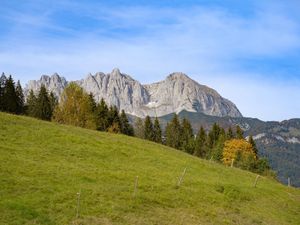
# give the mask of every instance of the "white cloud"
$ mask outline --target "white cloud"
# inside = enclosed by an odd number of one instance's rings
[[[99,6],[92,9],[83,5],[71,4],[67,1],[62,4],[74,13],[79,12],[83,15],[98,21],[106,22],[106,30],[100,27],[83,33],[55,23],[51,17],[55,11],[53,8],[37,16],[22,14],[20,18],[16,12],[11,19],[15,24],[8,34],[13,38],[6,38],[0,44],[0,68],[25,82],[30,79],[36,79],[42,74],[50,74],[56,72],[70,79],[79,79],[89,72],[94,73],[98,71],[108,72],[117,67],[144,83],[154,82],[164,78],[168,74],[174,71],[182,71],[190,75],[198,81],[216,88],[221,94],[235,102],[244,115],[261,118],[267,120],[295,117],[300,110],[296,106],[291,96],[300,97],[300,91],[291,84],[281,87],[276,84],[268,83],[268,77],[265,83],[261,83],[261,76],[254,75],[236,65],[239,60],[246,58],[274,58],[283,56],[300,50],[299,22],[290,17],[285,11],[267,7],[261,8],[252,17],[243,17],[235,15],[224,9],[202,8],[181,9],[137,7],[109,9]],[[44,29],[63,33],[62,37],[58,36],[50,37],[44,34]],[[125,31],[115,33],[114,29],[120,29]],[[273,100],[275,95],[277,100]]]

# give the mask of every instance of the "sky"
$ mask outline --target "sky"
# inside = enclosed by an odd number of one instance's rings
[[[292,118],[300,118],[300,0],[242,0],[184,0],[147,1],[125,0],[110,1],[92,0],[47,0],[1,0],[0,15],[0,72],[11,74],[24,85],[30,80],[39,79],[42,74],[50,75],[56,72],[68,80],[82,79],[89,73],[103,72],[108,73],[117,68],[144,84],[160,81],[173,72],[183,72],[199,83],[214,88],[224,97],[234,102],[244,116],[258,118],[266,121],[275,120],[280,121]]]

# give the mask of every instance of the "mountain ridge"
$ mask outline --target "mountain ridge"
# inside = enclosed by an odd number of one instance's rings
[[[93,94],[98,103],[102,97],[109,105],[116,105],[120,110],[124,109],[126,113],[140,117],[151,116],[162,116],[174,112],[178,113],[183,110],[194,112],[202,112],[208,115],[221,116],[242,117],[242,115],[234,103],[227,99],[222,97],[218,92],[208,86],[202,85],[188,77],[186,74],[179,72],[172,73],[164,80],[150,84],[142,84],[128,75],[120,72],[119,68],[115,68],[112,72],[107,74],[99,72],[93,75],[89,73],[84,79],[74,81],[89,93]],[[44,75],[38,80],[29,81],[26,86],[25,93],[26,97],[31,89],[36,93],[39,89],[43,84],[49,91],[53,91],[55,95],[59,97],[63,90],[69,82],[64,78],[55,73],[51,76]]]

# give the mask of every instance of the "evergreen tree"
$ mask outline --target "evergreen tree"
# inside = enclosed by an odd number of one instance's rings
[[[200,129],[197,134],[195,141],[195,149],[194,153],[196,156],[204,158],[206,155],[206,147],[205,145],[207,137],[206,133],[203,127],[201,125]]]
[[[134,133],[136,137],[144,139],[145,138],[144,135],[145,131],[144,130],[144,123],[142,119],[141,118],[137,118],[135,121],[134,126]]]
[[[153,134],[154,132],[153,140],[158,143],[162,143],[162,133],[159,121],[157,117],[156,116],[154,123],[153,132],[154,130]]]
[[[133,136],[134,132],[133,128],[130,124],[124,110],[121,111],[120,120],[120,127],[121,133],[122,133],[126,135]]]
[[[52,115],[51,105],[50,102],[48,92],[44,85],[42,85],[39,92],[37,99],[36,105],[36,109],[35,116],[40,119],[45,120],[50,120]]]
[[[110,132],[118,133],[121,132],[121,127],[120,122],[119,111],[117,107],[115,106],[110,106],[109,110],[108,111],[108,128]]]
[[[227,133],[227,139],[229,140],[234,138],[234,134],[231,127],[229,127]]]
[[[237,139],[244,139],[243,135],[244,133],[240,126],[238,124],[236,127],[236,135]]]
[[[96,109],[96,120],[97,130],[104,131],[106,131],[107,130],[109,126],[108,115],[108,107],[103,98],[102,98],[99,104],[97,104]]]
[[[254,153],[256,156],[257,159],[258,157],[258,150],[255,142],[252,135],[251,134],[248,140],[248,142],[252,145]]]
[[[53,114],[53,113],[55,109],[58,104],[58,100],[57,98],[52,91],[51,91],[49,95],[49,99],[51,108],[51,118]]]
[[[185,118],[182,121],[181,126],[182,130],[181,139],[182,147],[181,145],[182,150],[183,150],[191,154],[195,153],[194,152],[194,136],[192,127],[189,121]]]
[[[95,101],[94,97],[92,93],[89,94],[89,99],[91,106],[93,112],[96,112],[96,109],[97,105]]]
[[[0,78],[0,111],[4,111],[4,93],[6,81],[7,79],[4,73],[3,72]]]
[[[32,117],[36,117],[36,109],[37,99],[35,95],[34,94],[33,90],[31,89],[29,93],[29,96],[27,98],[27,108],[26,113],[27,115]]]
[[[153,124],[150,117],[148,116],[146,116],[144,123],[144,135],[145,139],[152,141],[154,140],[154,133]]]
[[[23,91],[19,80],[17,83],[16,89],[17,103],[17,109],[16,113],[18,114],[22,114],[24,111],[24,96]]]
[[[212,128],[209,132],[208,137],[208,146],[211,150],[213,148],[217,141],[219,137],[221,129],[220,128],[218,124],[216,123],[214,123]]]
[[[215,161],[217,161],[221,162],[221,161],[223,157],[223,152],[224,144],[226,140],[226,137],[224,129],[223,129],[222,128],[219,136],[218,139],[215,144],[213,148],[212,147],[212,151],[211,155]],[[222,131],[223,130],[223,132]]]
[[[8,79],[6,80],[5,85],[3,96],[3,110],[8,112],[15,113],[17,112],[18,106],[18,101],[16,92],[15,88],[15,84],[11,75],[10,75]]]
[[[182,145],[181,141],[181,137],[182,131],[181,125],[178,117],[175,113],[172,119],[168,124],[167,122],[166,131],[166,145],[177,149],[180,149]]]

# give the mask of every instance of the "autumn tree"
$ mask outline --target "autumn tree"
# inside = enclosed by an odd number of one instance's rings
[[[138,118],[135,119],[134,124],[134,135],[139,138],[144,139],[144,123],[142,119],[138,117]]]
[[[244,162],[252,158],[254,161],[256,158],[252,145],[247,141],[243,139],[233,139],[231,140],[227,140],[224,144],[223,154],[223,158],[222,160],[225,165],[230,165],[232,162],[233,159],[235,163]]]
[[[83,89],[75,83],[71,82],[65,89],[61,97],[61,101],[55,109],[53,116],[53,120],[59,123],[63,123],[86,128],[96,129],[95,117],[93,111],[91,104],[89,94],[85,93]]]

